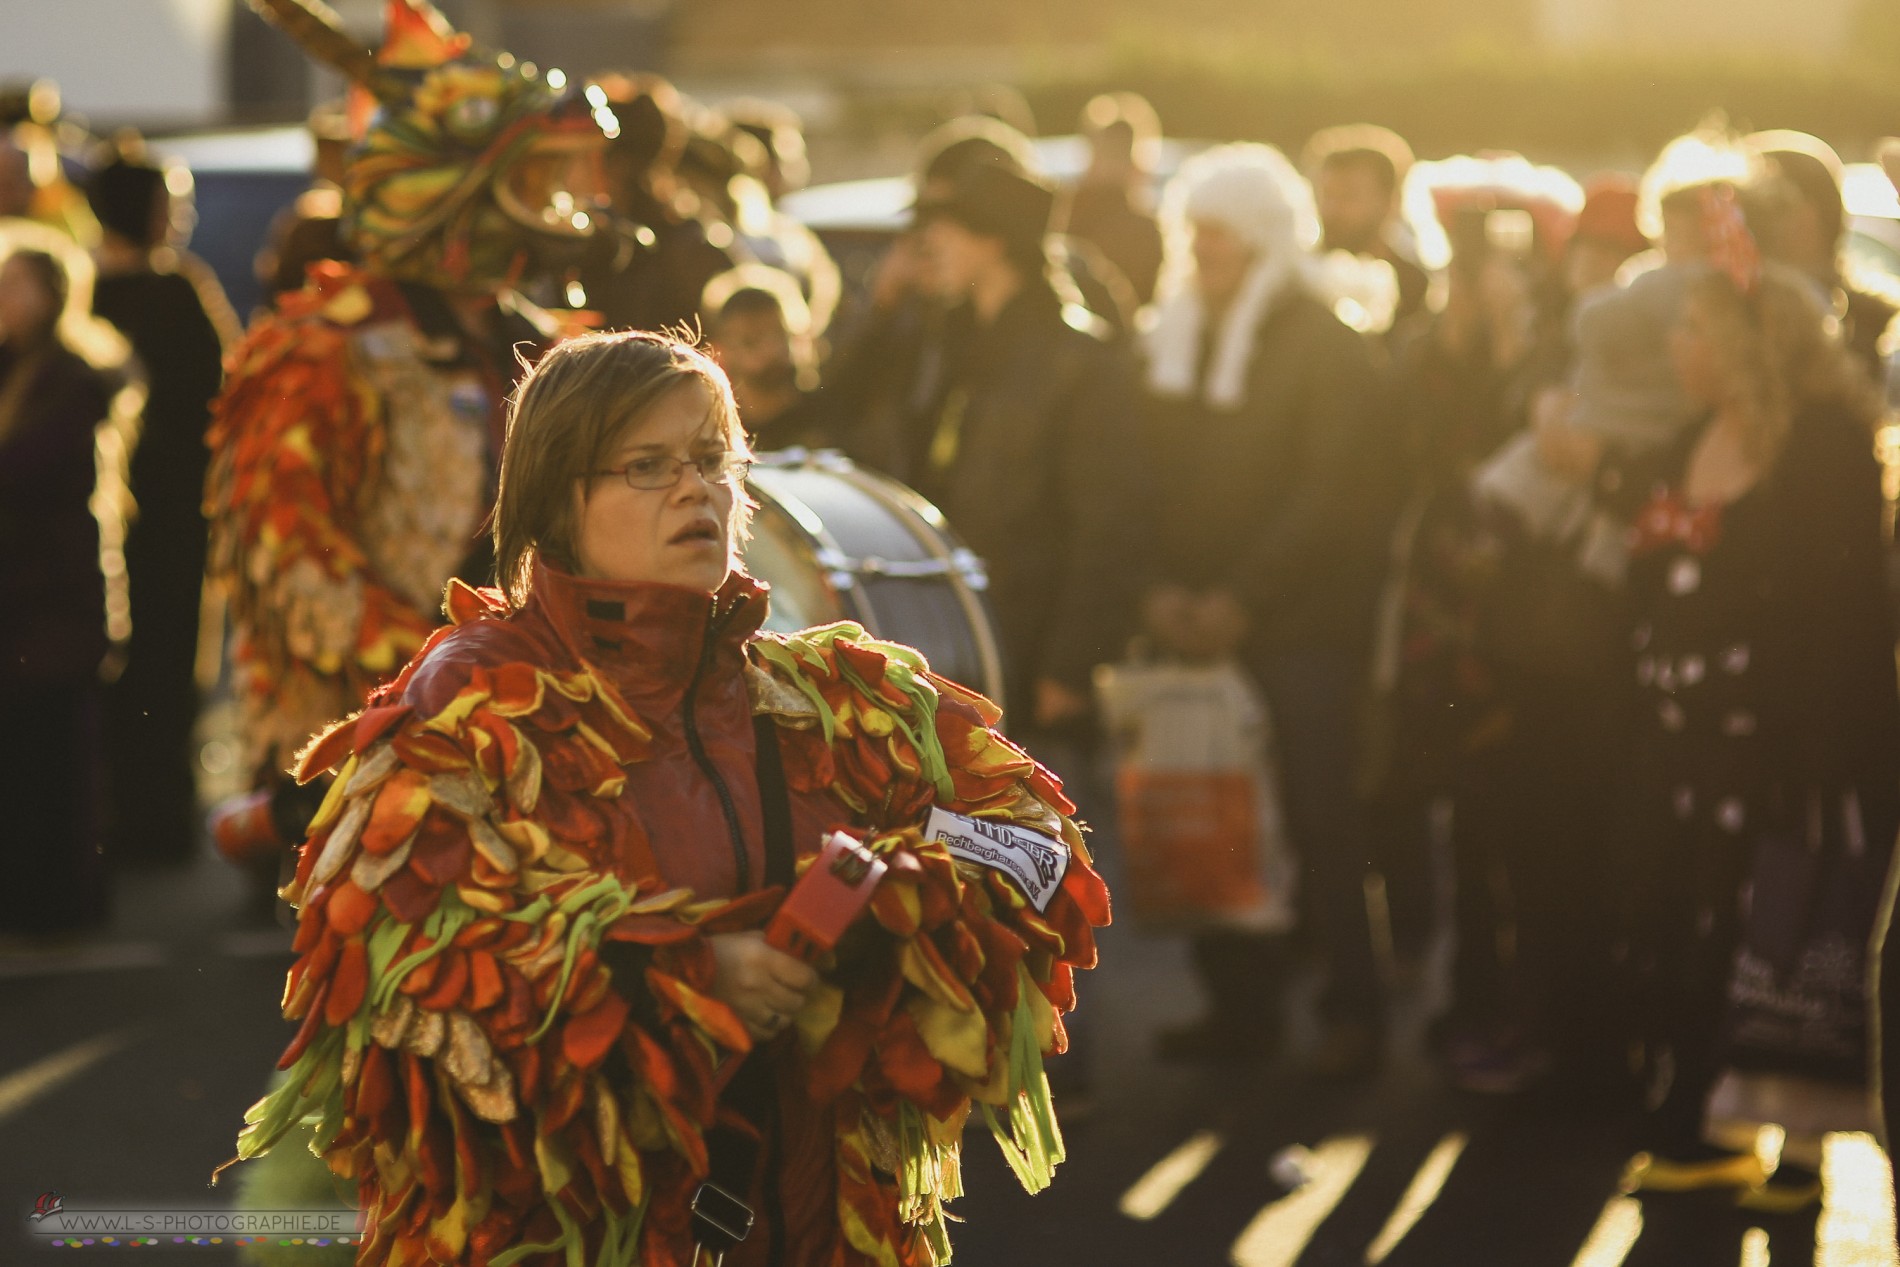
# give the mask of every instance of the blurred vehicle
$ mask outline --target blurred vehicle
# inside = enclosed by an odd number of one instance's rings
[[[1848,164],[1843,171],[1843,196],[1848,218],[1845,251],[1850,268],[1881,273],[1900,282],[1900,197],[1882,169],[1875,163]]]
[[[789,194],[779,202],[782,210],[815,231],[840,268],[845,298],[841,310],[855,306],[891,240],[909,226],[915,193],[911,176],[906,175],[819,184]],[[1031,139],[1043,174],[1055,184],[1067,187],[1079,180],[1089,164],[1089,147],[1079,134]],[[1155,176],[1156,193],[1186,158],[1214,143],[1209,141],[1167,138],[1162,141]]]
[[[195,188],[196,227],[190,249],[212,267],[237,313],[245,319],[262,301],[262,289],[252,262],[268,237],[273,220],[310,185],[315,146],[307,127],[289,126],[199,132],[151,138],[153,152],[186,165],[192,172]]]

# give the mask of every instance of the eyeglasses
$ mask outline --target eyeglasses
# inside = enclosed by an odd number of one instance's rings
[[[621,476],[631,489],[652,491],[670,489],[676,485],[687,468],[693,468],[706,484],[743,483],[753,465],[751,460],[728,450],[722,450],[686,460],[665,454],[637,458],[621,468],[589,472],[596,477]]]

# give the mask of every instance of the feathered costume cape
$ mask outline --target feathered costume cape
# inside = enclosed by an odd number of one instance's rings
[[[288,1079],[250,1112],[239,1155],[258,1155],[303,1119],[317,1122],[312,1146],[338,1174],[357,1179],[372,1229],[359,1263],[688,1267],[687,1206],[707,1166],[705,1132],[719,1115],[718,1091],[752,1043],[735,1013],[711,995],[714,966],[706,934],[762,927],[784,894],[775,887],[717,903],[616,874],[603,824],[653,734],[596,670],[554,671],[527,663],[460,667],[467,680],[432,717],[399,702],[415,662],[362,713],[328,731],[303,758],[301,777],[338,769],[286,894],[303,908],[283,1011],[302,1026],[280,1063]],[[930,672],[919,655],[844,624],[753,641],[747,671],[754,709],[778,723],[788,785],[842,801],[890,869],[843,955],[852,971],[830,972],[796,1021],[798,1065],[813,1100],[834,1105],[839,1267],[902,1267],[948,1261],[942,1202],[959,1194],[958,1153],[966,1118],[979,1112],[1027,1188],[1043,1187],[1063,1153],[1040,1060],[1067,1045],[1059,1014],[1074,1005],[1073,970],[1094,964],[1093,926],[1108,922],[1108,902],[1055,778],[994,730],[994,706]],[[1060,836],[1074,860],[1043,916],[1000,873],[959,863],[917,829],[932,804]],[[644,987],[652,1008],[631,1008],[597,951],[607,937],[651,947]],[[500,595],[452,585],[448,608],[457,625],[501,615]]]
[[[530,266],[536,239],[580,240],[589,232],[587,217],[519,203],[515,172],[542,159],[595,156],[618,126],[598,93],[547,81],[531,64],[477,50],[425,0],[388,0],[385,41],[373,54],[351,38],[316,0],[253,0],[254,6],[377,102],[343,174],[350,243],[364,265],[319,264],[305,289],[283,297],[233,351],[207,440],[214,456],[204,507],[213,527],[209,569],[231,602],[251,764],[288,759],[316,729],[353,709],[412,656],[434,626],[443,585],[470,553],[493,497],[486,453],[490,421],[418,327],[395,283],[399,279],[458,295],[487,296],[528,315],[512,288]]]
[[[307,289],[282,297],[278,311],[262,316],[232,354],[207,440],[214,455],[205,508],[213,527],[209,571],[224,587],[238,636],[237,659],[247,706],[246,733],[263,755],[295,753],[323,724],[350,711],[416,653],[434,626],[429,603],[400,591],[385,576],[411,576],[440,585],[464,557],[489,501],[484,445],[486,427],[474,428],[454,414],[448,385],[421,360],[412,320],[393,283],[345,264],[317,265]],[[401,465],[436,475],[433,487],[392,489],[392,448],[415,456]],[[375,524],[382,505],[408,506],[419,524]]]

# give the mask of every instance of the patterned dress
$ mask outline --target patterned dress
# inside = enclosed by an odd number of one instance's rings
[[[1799,417],[1776,464],[1750,490],[1726,505],[1690,506],[1678,490],[1696,435],[1687,436],[1634,522],[1629,582],[1634,609],[1635,691],[1623,816],[1609,843],[1631,917],[1632,959],[1644,1000],[1642,1036],[1667,1090],[1655,1121],[1655,1145],[1678,1150],[1699,1138],[1704,1098],[1724,1065],[1741,1059],[1851,1080],[1864,1068],[1863,957],[1879,883],[1835,884],[1848,868],[1876,878],[1884,871],[1896,821],[1893,772],[1900,749],[1892,628],[1882,572],[1879,486],[1870,435],[1850,418],[1817,410]],[[1825,1024],[1804,1023],[1786,1004],[1797,997],[1828,1013]],[[1844,967],[1815,959],[1830,944],[1854,961]]]

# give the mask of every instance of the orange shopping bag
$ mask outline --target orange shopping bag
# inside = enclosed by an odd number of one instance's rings
[[[1283,835],[1271,765],[1268,717],[1257,691],[1239,666],[1130,663],[1103,667],[1096,678],[1103,714],[1116,746],[1115,778],[1120,838],[1127,873],[1117,891],[1118,905],[1141,927],[1156,930],[1194,930],[1223,927],[1281,931],[1291,926],[1293,873]]]

